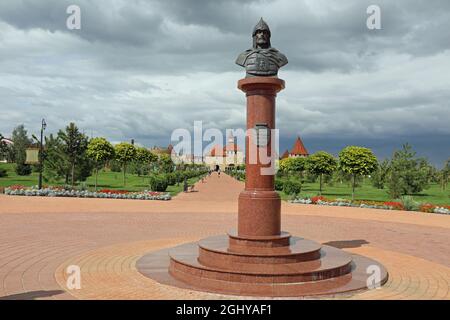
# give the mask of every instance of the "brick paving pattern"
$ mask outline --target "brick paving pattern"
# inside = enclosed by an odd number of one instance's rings
[[[222,234],[235,227],[237,215],[237,197],[244,185],[223,174],[219,178],[215,175],[196,185],[196,192],[181,194],[169,202],[124,200],[21,197],[0,196],[0,299],[202,299],[207,298],[218,299],[231,297],[203,293],[164,286],[142,276],[136,271],[135,262],[145,253],[217,234]],[[365,209],[312,206],[282,203],[283,229],[298,235],[335,246],[376,259],[386,266],[390,274],[389,282],[382,289],[335,297],[355,299],[450,299],[449,287],[450,279],[450,217],[440,215]],[[73,264],[81,266],[82,290],[67,290],[65,281],[66,277],[65,268]]]

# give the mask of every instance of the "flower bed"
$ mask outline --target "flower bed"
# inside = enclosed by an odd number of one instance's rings
[[[123,190],[114,190],[104,189],[97,192],[82,190],[69,189],[62,187],[47,187],[40,190],[36,187],[27,188],[23,186],[16,185],[5,188],[5,195],[26,196],[37,196],[60,197],[96,198],[119,199],[153,200],[171,200],[171,195],[168,193],[148,191],[136,192],[131,192]]]
[[[316,196],[309,198],[301,198],[289,201],[292,203],[307,204],[312,204],[328,206],[343,206],[347,207],[370,208],[374,209],[395,210],[405,210],[404,205],[400,202],[396,202],[392,201],[388,202],[371,201],[357,200],[352,202],[352,201],[345,199],[329,199],[322,196]],[[417,211],[429,213],[433,213],[450,215],[450,206],[443,206],[431,204],[422,204],[418,207],[419,209]]]
[[[442,206],[431,204],[422,204],[420,207],[420,211],[423,212],[430,213],[449,214],[450,214],[450,206]]]

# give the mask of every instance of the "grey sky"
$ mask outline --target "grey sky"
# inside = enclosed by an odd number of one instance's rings
[[[245,126],[245,96],[236,89],[236,81],[244,75],[242,69],[233,63],[237,55],[251,46],[251,30],[262,15],[272,28],[272,45],[287,55],[290,63],[281,70],[279,76],[286,80],[287,88],[278,97],[277,124],[281,130],[281,148],[290,147],[298,133],[312,152],[323,149],[336,153],[339,146],[345,142],[373,147],[378,156],[384,157],[409,140],[418,152],[439,164],[450,156],[450,0],[414,0],[380,1],[353,0],[333,1],[308,0],[302,1],[208,1],[190,0],[152,1],[134,0],[76,1],[46,0],[26,1],[2,0],[0,6],[0,131],[7,137],[15,126],[22,123],[32,132],[37,132],[41,118],[46,117],[50,133],[73,121],[89,135],[104,136],[113,141],[134,139],[143,145],[168,144],[172,129],[192,126],[195,120],[203,120],[205,127],[233,128]],[[366,28],[366,8],[371,4],[378,4],[382,11],[382,30],[371,31]],[[69,4],[78,4],[82,11],[82,30],[66,29],[66,9]]]

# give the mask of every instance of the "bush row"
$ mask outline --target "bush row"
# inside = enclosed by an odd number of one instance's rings
[[[282,191],[288,195],[296,195],[300,193],[302,188],[302,184],[298,181],[293,179],[284,179],[276,178],[275,181],[275,190],[280,191]]]
[[[232,167],[227,167],[225,170],[226,173],[232,177],[239,181],[245,181],[245,165],[238,165],[240,166]]]
[[[170,173],[155,174],[150,177],[150,188],[152,191],[165,192],[168,186],[175,185],[184,181],[184,179],[188,179],[201,176],[206,174],[206,170],[188,170],[184,171],[177,171]]]

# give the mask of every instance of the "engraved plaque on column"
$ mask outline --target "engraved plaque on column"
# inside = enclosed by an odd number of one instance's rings
[[[255,131],[256,139],[253,140],[257,142],[256,143],[257,147],[266,147],[268,144],[270,133],[270,129],[269,129],[267,124],[265,123],[259,123],[255,125]]]

